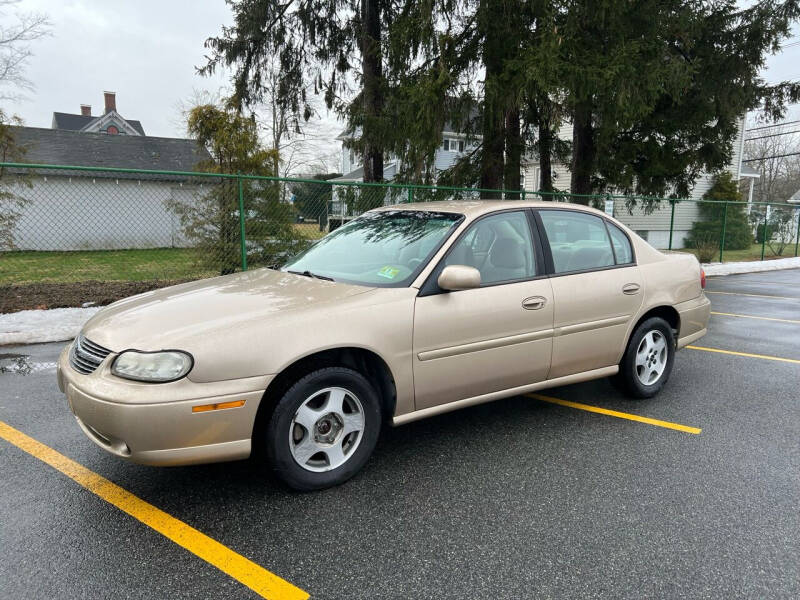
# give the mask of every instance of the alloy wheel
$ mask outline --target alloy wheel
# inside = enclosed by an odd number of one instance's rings
[[[635,367],[637,377],[642,384],[647,386],[652,385],[658,381],[664,372],[667,363],[668,355],[668,350],[665,336],[659,330],[650,330],[642,339],[637,349]]]
[[[329,387],[318,391],[310,396],[299,406],[289,427],[289,445],[293,459],[304,469],[314,472],[324,472],[333,470],[345,464],[354,454],[361,440],[365,426],[364,410],[360,401],[351,391],[338,387]]]

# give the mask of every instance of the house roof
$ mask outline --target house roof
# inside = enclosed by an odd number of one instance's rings
[[[180,171],[193,171],[201,160],[210,158],[209,153],[194,140],[188,139],[139,136],[112,135],[97,133],[89,133],[66,130],[25,127],[11,127],[17,143],[26,148],[25,163],[101,167],[113,167],[135,169]]]
[[[330,181],[350,182],[349,181],[359,182],[363,181],[364,171],[363,166],[361,166],[339,177],[329,180]],[[392,180],[397,174],[397,161],[388,163],[384,167],[384,180]]]
[[[53,112],[53,129],[78,131],[82,129],[92,122],[103,116],[85,116],[80,114],[76,114],[57,112]],[[135,129],[143,136],[146,134],[139,120],[124,119],[125,121]]]

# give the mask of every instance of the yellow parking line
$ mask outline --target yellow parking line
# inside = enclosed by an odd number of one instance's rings
[[[776,318],[759,316],[738,314],[732,313],[711,311],[712,315],[728,316],[733,317],[754,319],[763,320],[782,322],[787,323],[800,324],[800,320],[796,320]]]
[[[739,352],[735,351],[713,348],[688,345],[685,348],[696,350],[733,355],[754,358],[800,364],[800,360],[773,356],[750,353]]]
[[[72,479],[86,489],[148,526],[243,584],[264,598],[280,600],[307,599],[310,595],[298,588],[169,514],[146,502],[110,481],[5,423],[0,420],[0,437]]]
[[[800,300],[800,297],[789,297],[770,295],[757,294],[745,293],[732,292],[718,291],[714,291],[706,289],[704,293],[709,294],[732,295],[752,297],[766,298],[781,299],[796,300]]]
[[[693,434],[700,434],[702,430],[697,428],[666,421],[659,420],[628,413],[603,408],[595,406],[578,403],[538,394],[528,394],[529,397],[545,402],[582,410],[634,421]]]

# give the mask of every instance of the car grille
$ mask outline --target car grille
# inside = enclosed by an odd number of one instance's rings
[[[79,335],[74,345],[70,354],[70,365],[77,371],[83,374],[89,374],[93,372],[111,352],[111,351],[88,340],[83,335]]]

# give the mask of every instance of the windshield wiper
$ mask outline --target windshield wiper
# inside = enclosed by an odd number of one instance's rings
[[[327,276],[313,273],[307,270],[301,272],[299,271],[287,270],[287,272],[312,278],[329,281],[335,281],[334,278]]]

